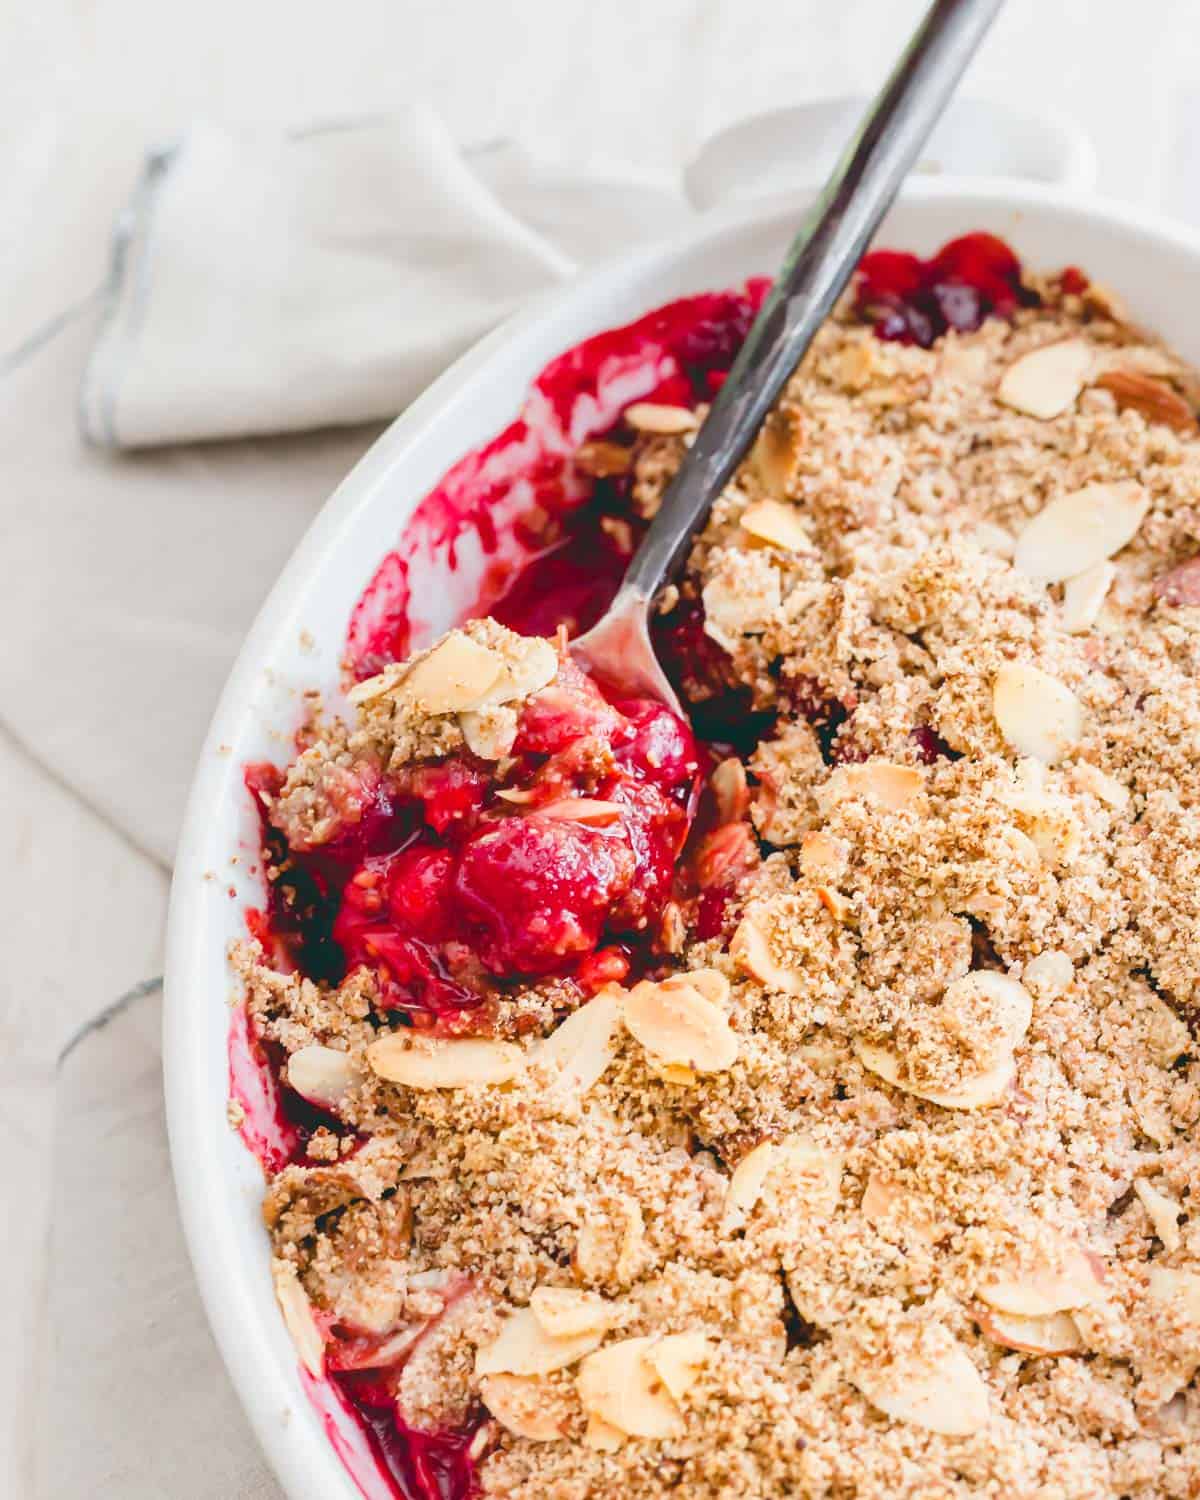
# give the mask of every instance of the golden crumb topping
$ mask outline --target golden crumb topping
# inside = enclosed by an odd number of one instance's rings
[[[923,348],[880,342],[844,310],[827,324],[695,545],[673,607],[701,606],[716,665],[694,695],[737,683],[776,726],[745,761],[724,761],[713,782],[725,819],[710,858],[740,861],[736,921],[702,942],[674,910],[669,961],[640,982],[606,987],[575,1010],[546,982],[492,1017],[487,1034],[440,1036],[385,1025],[370,970],[333,987],[270,971],[252,946],[237,955],[252,1019],[285,1058],[288,1083],[366,1143],[317,1130],[307,1160],[274,1176],[265,1202],[282,1309],[311,1368],[331,1324],[372,1339],[403,1367],[396,1400],[404,1424],[435,1431],[487,1413],[477,1450],[481,1493],[516,1500],[696,1500],[1196,1497],[1200,1486],[1200,1150],[1200,583],[1187,569],[1200,548],[1200,458],[1192,372],[1093,298],[1045,283],[1041,305]],[[361,791],[364,772],[456,750],[498,762],[512,749],[517,704],[555,677],[554,648],[480,621],[354,690],[357,727],[328,726],[291,769],[271,816],[293,847],[317,847]],[[633,449],[589,444],[595,473],[631,468],[636,511],[653,514],[695,422],[643,403]]]

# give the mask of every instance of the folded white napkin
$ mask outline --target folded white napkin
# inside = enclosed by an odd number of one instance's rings
[[[152,154],[119,228],[105,322],[82,382],[81,419],[87,438],[103,446],[124,448],[305,429],[395,415],[453,358],[534,292],[574,274],[581,265],[677,224],[690,212],[677,184],[628,171],[607,177],[562,166],[509,143],[462,152],[431,110],[413,105],[398,115],[290,132],[235,132],[211,123],[196,124],[178,144]]]

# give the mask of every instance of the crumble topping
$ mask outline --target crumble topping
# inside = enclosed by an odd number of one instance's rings
[[[725,758],[711,776],[716,818],[691,859],[698,885],[730,897],[716,930],[702,930],[694,891],[668,902],[649,970],[584,987],[550,974],[515,985],[447,1025],[401,1024],[376,968],[365,962],[334,983],[274,971],[253,943],[236,952],[250,1015],[296,1091],[324,1114],[305,1161],[275,1174],[265,1200],[281,1308],[309,1369],[396,1370],[394,1400],[405,1427],[434,1432],[482,1418],[477,1480],[483,1494],[535,1500],[668,1496],[921,1500],[968,1495],[1193,1497],[1200,1489],[1200,1147],[1200,1072],[1194,1032],[1200,998],[1200,458],[1193,373],[1124,321],[1109,297],[1045,280],[1038,305],[923,347],[879,341],[846,304],[823,330],[694,547],[671,609],[699,611],[713,652],[691,665],[685,688],[698,701],[735,687],[775,724],[749,756]],[[480,620],[352,690],[356,725],[320,724],[271,805],[270,819],[294,852],[327,846],[362,816],[381,778],[469,752],[505,776],[526,707],[560,691],[556,648]],[[628,476],[635,513],[652,515],[697,422],[687,409],[643,403],[627,412],[633,445],[588,444],[590,473]],[[592,795],[571,794],[573,823],[603,835],[617,814],[600,788],[608,760],[593,744]]]

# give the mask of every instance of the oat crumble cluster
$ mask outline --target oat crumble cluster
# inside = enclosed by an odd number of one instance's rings
[[[266,1201],[281,1307],[309,1369],[388,1370],[402,1426],[421,1433],[471,1428],[479,1492],[519,1500],[1035,1497],[1039,1500],[1200,1496],[1200,1069],[1194,1034],[1200,1001],[1200,461],[1194,373],[1127,322],[1111,297],[1046,279],[1037,305],[925,347],[880,341],[846,304],[824,329],[704,531],[668,608],[701,620],[706,647],[684,686],[696,702],[733,689],[775,725],[747,757],[727,756],[709,775],[710,821],[688,848],[691,885],[643,917],[648,956],[641,967],[582,985],[546,971],[436,1025],[401,1023],[369,961],[332,983],[276,970],[254,943],[236,953],[250,1016],[295,1090],[331,1120],[270,1183]],[[364,782],[464,753],[504,779],[528,712],[571,685],[561,643],[523,639],[485,620],[353,690],[357,723],[321,726],[274,799],[270,818],[292,849],[319,850],[361,812]],[[591,444],[579,461],[601,474],[630,470],[633,506],[651,515],[695,424],[689,413],[650,406],[630,415],[629,444]],[[510,817],[553,816],[601,841],[619,815],[596,745],[568,795],[513,792]],[[730,895],[714,932],[697,919],[706,888]]]

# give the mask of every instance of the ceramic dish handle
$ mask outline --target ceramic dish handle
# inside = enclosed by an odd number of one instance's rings
[[[867,96],[849,95],[814,100],[749,116],[719,131],[705,142],[684,172],[685,190],[694,207],[705,210],[737,202],[809,188],[826,180],[848,137],[870,104]],[[1098,172],[1096,149],[1083,127],[1064,113],[1037,107],[1027,109],[970,95],[953,98],[913,170],[927,176],[1004,178],[1030,180],[1084,193],[1095,189]]]

